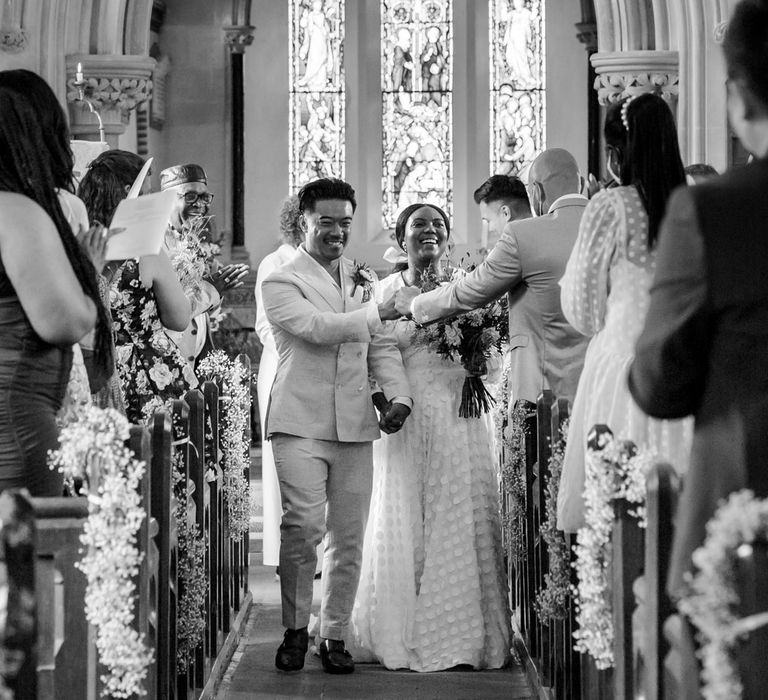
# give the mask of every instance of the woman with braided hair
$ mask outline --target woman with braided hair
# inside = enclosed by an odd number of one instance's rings
[[[94,364],[108,374],[113,363],[108,316],[100,304],[95,269],[89,255],[76,238],[61,207],[58,191],[72,192],[72,156],[64,113],[52,90],[38,75],[26,70],[0,71],[0,489],[26,487],[33,496],[60,496],[62,487],[60,475],[46,467],[47,451],[58,446],[58,432],[55,419],[67,385],[72,358],[72,345],[95,326]]]

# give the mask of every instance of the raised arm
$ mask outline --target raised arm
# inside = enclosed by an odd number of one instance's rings
[[[62,345],[75,343],[94,327],[96,320],[96,307],[90,298],[85,295],[68,259],[58,231],[50,218],[40,206],[30,199],[18,194],[0,193],[0,256],[7,275],[15,290],[24,311],[33,329],[45,342]]]
[[[191,306],[178,279],[177,275],[166,253],[162,251],[158,255],[142,257],[139,262],[140,276],[143,284],[151,286],[156,299],[158,314],[163,326],[173,331],[183,331],[189,325],[191,318]]]
[[[588,205],[582,218],[577,239],[567,264],[564,276],[561,280],[561,304],[565,317],[574,328],[584,335],[591,336],[603,328],[610,283],[609,276],[611,262],[615,249],[618,218],[611,191],[605,190],[594,197]]]
[[[413,298],[412,306],[414,319],[419,323],[427,323],[449,316],[481,307],[491,302],[517,287],[523,281],[518,242],[512,227],[508,227],[486,259],[473,271],[452,283]]]
[[[650,293],[650,304],[643,331],[638,340],[635,356],[629,375],[629,388],[636,402],[647,414],[660,418],[678,418],[691,414],[697,409],[706,381],[711,335],[712,314],[707,299],[703,243],[690,190],[686,188],[676,192],[670,200],[660,233],[655,276]]]
[[[376,304],[371,304],[351,312],[341,313],[320,310],[306,298],[295,284],[284,278],[274,276],[265,280],[262,286],[262,296],[266,314],[270,323],[307,342],[323,345],[332,345],[349,342],[371,342],[372,333],[382,327]]]

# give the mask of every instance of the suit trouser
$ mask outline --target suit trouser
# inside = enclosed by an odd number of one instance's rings
[[[283,514],[281,523],[280,574],[283,625],[290,629],[299,629],[308,625],[313,593],[313,582],[317,558],[316,547],[327,531],[322,575],[323,587],[320,636],[331,639],[343,639],[349,622],[359,581],[364,535],[369,509],[372,485],[372,442],[346,443],[279,434],[272,437],[273,452],[280,486]]]

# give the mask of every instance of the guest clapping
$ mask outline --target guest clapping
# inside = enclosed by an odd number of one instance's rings
[[[661,217],[672,189],[685,182],[673,115],[662,98],[652,93],[613,105],[608,111],[604,128],[608,154],[608,169],[622,185],[599,193],[588,204],[562,283],[562,308],[571,325],[591,338],[573,407],[558,498],[558,527],[572,533],[584,524],[585,458],[588,432],[596,424],[607,424],[618,438],[628,439],[670,461],[681,471],[687,466],[691,434],[691,423],[670,423],[650,419],[634,402],[626,386],[627,374],[649,304],[649,289],[656,263],[656,243]]]
[[[74,236],[61,207],[56,189],[72,191],[72,156],[65,116],[53,90],[38,76],[26,70],[0,71],[0,489],[25,486],[33,496],[60,496],[62,489],[60,475],[46,467],[47,450],[57,448],[58,434],[55,418],[64,394],[72,358],[72,345],[96,325],[95,362],[106,373],[112,365],[109,321],[99,303],[98,287],[93,265]]]

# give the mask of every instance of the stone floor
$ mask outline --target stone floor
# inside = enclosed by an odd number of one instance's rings
[[[256,452],[252,460],[252,489],[255,494],[251,538],[252,559],[249,581],[254,603],[243,637],[226,672],[217,696],[217,700],[264,700],[276,698],[321,698],[325,700],[347,699],[408,700],[456,699],[477,700],[526,700],[534,697],[520,666],[515,664],[504,670],[475,672],[462,671],[421,674],[402,671],[390,671],[377,664],[358,664],[352,676],[333,676],[323,672],[319,658],[310,653],[301,672],[286,674],[274,668],[275,651],[282,638],[283,629],[280,620],[279,584],[273,568],[261,566],[260,557],[260,506],[257,495],[261,493],[260,466]],[[315,605],[319,603],[320,581],[315,582]]]

